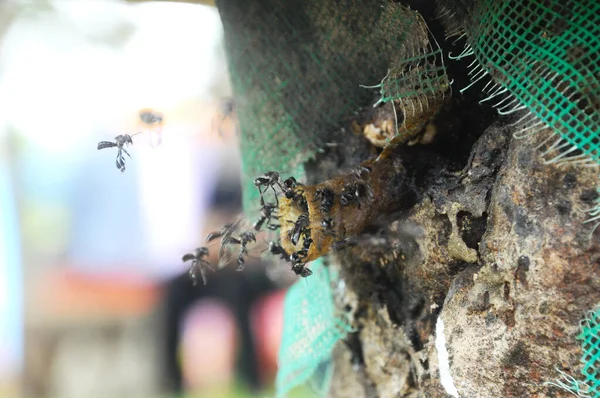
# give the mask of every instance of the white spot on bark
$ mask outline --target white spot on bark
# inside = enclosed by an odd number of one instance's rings
[[[441,317],[438,317],[436,325],[436,330],[435,345],[438,355],[438,360],[441,383],[447,393],[456,398],[460,397],[459,396],[452,377],[450,373],[449,356],[446,346],[446,341],[444,333],[444,325]]]

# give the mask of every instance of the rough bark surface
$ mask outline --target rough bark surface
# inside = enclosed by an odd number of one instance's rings
[[[497,122],[489,126],[473,146],[465,169],[452,171],[455,165],[442,157],[423,152],[414,157],[406,151],[406,168],[413,171],[422,195],[413,207],[395,215],[361,236],[359,244],[338,254],[342,282],[336,292],[337,307],[351,314],[358,331],[335,351],[335,371],[330,397],[449,397],[440,382],[438,354],[434,343],[437,319],[443,320],[451,375],[460,397],[484,397],[565,396],[565,392],[544,384],[559,377],[558,369],[575,376],[579,375],[581,355],[580,341],[575,340],[583,314],[598,302],[600,295],[600,252],[597,239],[590,235],[591,225],[581,223],[586,219],[583,211],[594,203],[597,170],[574,166],[543,165],[537,147],[546,136],[535,136],[525,140],[512,140],[510,129]]]

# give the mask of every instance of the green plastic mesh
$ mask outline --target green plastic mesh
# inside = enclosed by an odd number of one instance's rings
[[[401,113],[396,117],[399,122],[396,136],[389,138],[401,143],[421,130],[426,122],[437,112],[451,93],[450,84],[443,60],[442,52],[421,16],[417,14],[411,24],[411,40],[406,42],[397,52],[390,69],[379,85],[369,88],[379,88],[381,97],[376,104],[393,101]]]
[[[583,366],[582,371],[588,390],[586,393],[595,398],[600,398],[600,306],[594,311],[590,311],[587,318],[582,323],[582,332],[578,337],[582,342],[582,348],[583,354],[582,358]]]
[[[331,369],[329,363],[331,353],[336,343],[352,330],[350,325],[337,316],[335,309],[331,284],[336,282],[338,276],[330,274],[330,268],[324,266],[321,260],[317,260],[310,264],[313,273],[310,277],[298,280],[295,284],[291,286],[286,296],[284,304],[284,321],[283,334],[279,354],[279,369],[276,380],[277,397],[285,396],[290,390],[310,380],[318,369],[329,374]],[[320,384],[324,390],[328,384],[328,378],[324,377]]]
[[[402,46],[395,51],[395,55],[391,61],[391,68],[378,86],[371,86],[371,88],[380,88],[381,97],[379,102],[387,102],[395,100],[406,101],[416,101],[423,100],[423,106],[428,106],[426,97],[432,98],[443,97],[449,91],[450,85],[443,60],[442,52],[434,38],[429,33],[429,29],[421,16],[415,12],[414,17],[408,20],[402,29],[410,29],[410,40],[405,41]]]
[[[445,69],[441,50],[439,48],[425,54],[413,54],[409,57],[402,59],[398,66],[393,68],[381,84],[382,102],[386,102],[394,100],[407,101],[413,100],[417,101],[421,98],[433,98],[435,102],[439,97],[443,98],[450,89],[450,84]],[[428,47],[421,47],[416,51],[423,51]],[[423,106],[429,106],[424,100]]]
[[[565,144],[582,151],[581,155],[600,163],[600,142],[598,138],[600,126],[600,2],[596,0],[581,1],[571,0],[531,0],[517,1],[495,0],[476,0],[462,29],[467,33],[468,46],[458,58],[474,54],[479,64],[471,71],[474,83],[490,75],[494,84],[489,92],[494,96],[506,91],[511,95],[495,105],[502,115],[526,109],[530,114],[522,119],[524,133],[532,133],[548,126],[560,135]],[[452,28],[451,35],[457,35],[457,30]]]
[[[324,361],[319,364],[313,375],[309,381],[311,389],[315,393],[317,397],[324,397],[328,394],[331,384],[334,369],[334,365],[333,358],[331,357]]]
[[[430,84],[420,82],[432,74],[436,79],[440,71],[426,66],[428,42],[421,39],[420,34],[422,20],[418,13],[391,1],[351,0],[218,0],[217,4],[225,31],[225,47],[241,131],[243,198],[245,212],[252,215],[258,208],[258,192],[251,181],[270,169],[303,178],[303,164],[314,156],[326,141],[331,132],[338,128],[357,111],[373,102],[373,93],[359,86],[379,81],[393,65],[403,65],[387,78],[385,88],[389,99],[429,89]],[[413,57],[405,66],[401,61]]]

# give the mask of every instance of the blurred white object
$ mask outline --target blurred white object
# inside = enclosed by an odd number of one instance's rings
[[[85,2],[55,0],[47,2],[19,2],[20,12],[7,30],[2,42],[2,74],[0,78],[0,137],[8,125],[25,140],[20,161],[20,184],[24,186],[22,199],[31,205],[27,210],[37,236],[45,238],[28,240],[34,250],[40,251],[41,245],[53,245],[43,253],[60,256],[66,251],[68,261],[92,272],[126,271],[160,277],[185,270],[180,255],[198,244],[205,210],[215,182],[218,151],[203,145],[196,135],[203,117],[209,122],[210,114],[196,116],[194,121],[177,122],[179,117],[207,103],[216,78],[222,79],[223,60],[216,56],[223,30],[215,8],[190,4],[158,2],[136,4],[119,1]],[[154,149],[149,148],[149,134],[136,136],[126,161],[127,170],[122,175],[115,167],[115,153],[95,149],[98,141],[114,139],[115,135],[136,133],[137,124],[127,122],[137,118],[138,111],[147,107],[159,108],[169,122],[161,133],[164,143]],[[55,231],[30,214],[48,212],[49,203],[67,215]],[[52,256],[43,256],[51,264]]]
[[[190,251],[203,244],[201,233],[206,214],[211,204],[215,187],[220,177],[219,173],[221,154],[217,148],[209,146],[203,148],[192,144],[190,137],[186,135],[184,130],[173,124],[163,127],[163,139],[160,146],[153,148],[148,144],[137,148],[136,159],[139,178],[139,193],[145,243],[149,266],[155,267],[156,273],[162,276],[171,276],[185,271],[190,266],[181,262],[181,255]]]
[[[7,157],[0,156],[0,302],[0,387],[7,382],[16,381],[21,370],[23,358],[23,314],[22,269],[20,247],[20,233],[18,223],[18,211],[10,178],[8,166],[4,161]]]

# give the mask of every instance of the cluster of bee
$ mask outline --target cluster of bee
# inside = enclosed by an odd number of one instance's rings
[[[306,186],[301,190],[296,190],[294,200],[286,202],[282,207],[292,221],[286,220],[289,224],[293,222],[293,227],[282,232],[283,246],[292,253],[290,257],[293,269],[309,275],[309,271],[303,265],[331,251],[341,250],[349,244],[355,231],[352,220],[356,214],[360,220],[360,213],[370,210],[370,205],[363,206],[372,202],[374,198],[369,178],[371,169],[368,165],[361,165],[350,173],[312,186]],[[303,241],[299,245],[301,237]]]
[[[256,243],[256,235],[264,229],[275,231],[280,228],[278,213],[279,203],[277,188],[279,188],[285,197],[292,197],[294,188],[298,185],[295,178],[291,177],[285,181],[281,181],[277,172],[268,172],[254,180],[255,184],[260,194],[260,215],[258,219],[252,226],[251,230],[240,232],[247,223],[245,217],[240,217],[237,221],[227,224],[219,231],[212,232],[207,235],[205,242],[210,243],[220,238],[219,261],[219,268],[229,264],[231,248],[240,247],[237,256],[238,272],[244,269],[250,243]],[[206,276],[208,271],[215,271],[206,259],[209,255],[209,249],[205,247],[199,247],[192,253],[185,254],[182,258],[183,262],[192,261],[189,273],[194,284],[196,284],[199,273],[205,285],[207,283]],[[271,254],[280,256],[287,261],[291,260],[279,243],[271,241],[268,249]],[[270,189],[274,192],[275,203],[265,201],[265,192]]]
[[[124,154],[131,158],[131,156],[125,148],[133,144],[133,137],[143,132],[139,132],[131,135],[127,134],[117,135],[113,141],[102,141],[98,143],[97,148],[98,150],[117,147],[116,166],[121,172],[124,172],[126,168]],[[141,125],[148,127],[161,127],[164,119],[162,114],[150,109],[143,109],[138,112],[138,118]]]
[[[260,216],[251,227],[244,216],[226,225],[221,230],[210,233],[205,240],[209,244],[220,238],[218,269],[230,263],[233,253],[237,254],[238,271],[243,270],[249,253],[249,246],[257,241],[257,236],[262,230],[279,231],[279,239],[268,243],[268,252],[291,264],[291,270],[302,277],[309,277],[313,272],[305,265],[331,251],[338,251],[348,246],[373,218],[394,207],[401,194],[395,184],[390,184],[394,177],[403,172],[403,167],[391,153],[384,151],[378,158],[364,162],[351,172],[314,185],[300,184],[293,176],[283,180],[278,172],[270,171],[253,180],[260,196]],[[215,270],[209,262],[209,248],[204,246],[182,256],[183,262],[192,261],[189,273],[194,285],[200,278],[206,285],[208,272]],[[125,171],[125,155],[131,157],[126,148],[134,143],[132,137],[140,133],[118,135],[113,142],[105,141],[98,143],[98,149],[117,147],[116,166],[121,172]],[[163,124],[162,114],[148,110],[141,110],[138,116],[141,122],[150,126]],[[270,202],[265,200],[266,194],[272,192],[274,200]]]
[[[272,231],[279,231],[279,240],[269,242],[268,251],[272,254],[291,264],[291,270],[302,277],[309,277],[313,272],[305,265],[331,251],[338,251],[352,244],[354,236],[360,233],[370,218],[377,214],[377,206],[373,206],[375,199],[373,186],[380,188],[386,184],[374,184],[373,173],[378,179],[389,174],[391,162],[385,159],[381,162],[373,161],[365,162],[350,173],[315,185],[307,186],[297,182],[294,176],[282,181],[278,172],[270,171],[255,179],[254,183],[260,194],[260,216],[249,231],[241,232],[245,223],[245,218],[241,216],[236,222],[225,225],[220,231],[210,233],[206,238],[207,244],[220,237],[219,268],[227,264],[231,258],[228,254],[233,247],[240,247],[237,256],[238,271],[243,270],[248,252],[248,245],[256,242],[256,234],[265,229]],[[206,246],[183,256],[183,261],[192,260],[190,275],[195,284],[199,273],[205,284],[207,271],[213,269],[206,260],[209,250]],[[265,201],[265,197],[268,192],[274,193],[274,202]]]
[[[254,180],[255,185],[259,190],[261,198],[261,206],[263,212],[265,207],[264,194],[269,188],[273,190],[278,208],[280,205],[275,188],[277,185],[286,200],[294,203],[304,211],[293,221],[285,220],[293,225],[291,229],[284,238],[290,239],[296,245],[302,237],[303,244],[300,250],[294,251],[290,254],[281,246],[281,242],[270,242],[269,247],[270,254],[279,255],[281,259],[291,263],[291,269],[299,276],[306,277],[312,274],[311,270],[304,267],[304,261],[312,244],[311,233],[309,226],[308,207],[307,203],[302,194],[303,190],[303,185],[298,183],[293,176],[281,182],[279,173],[271,171]],[[281,229],[280,223],[277,229]]]

